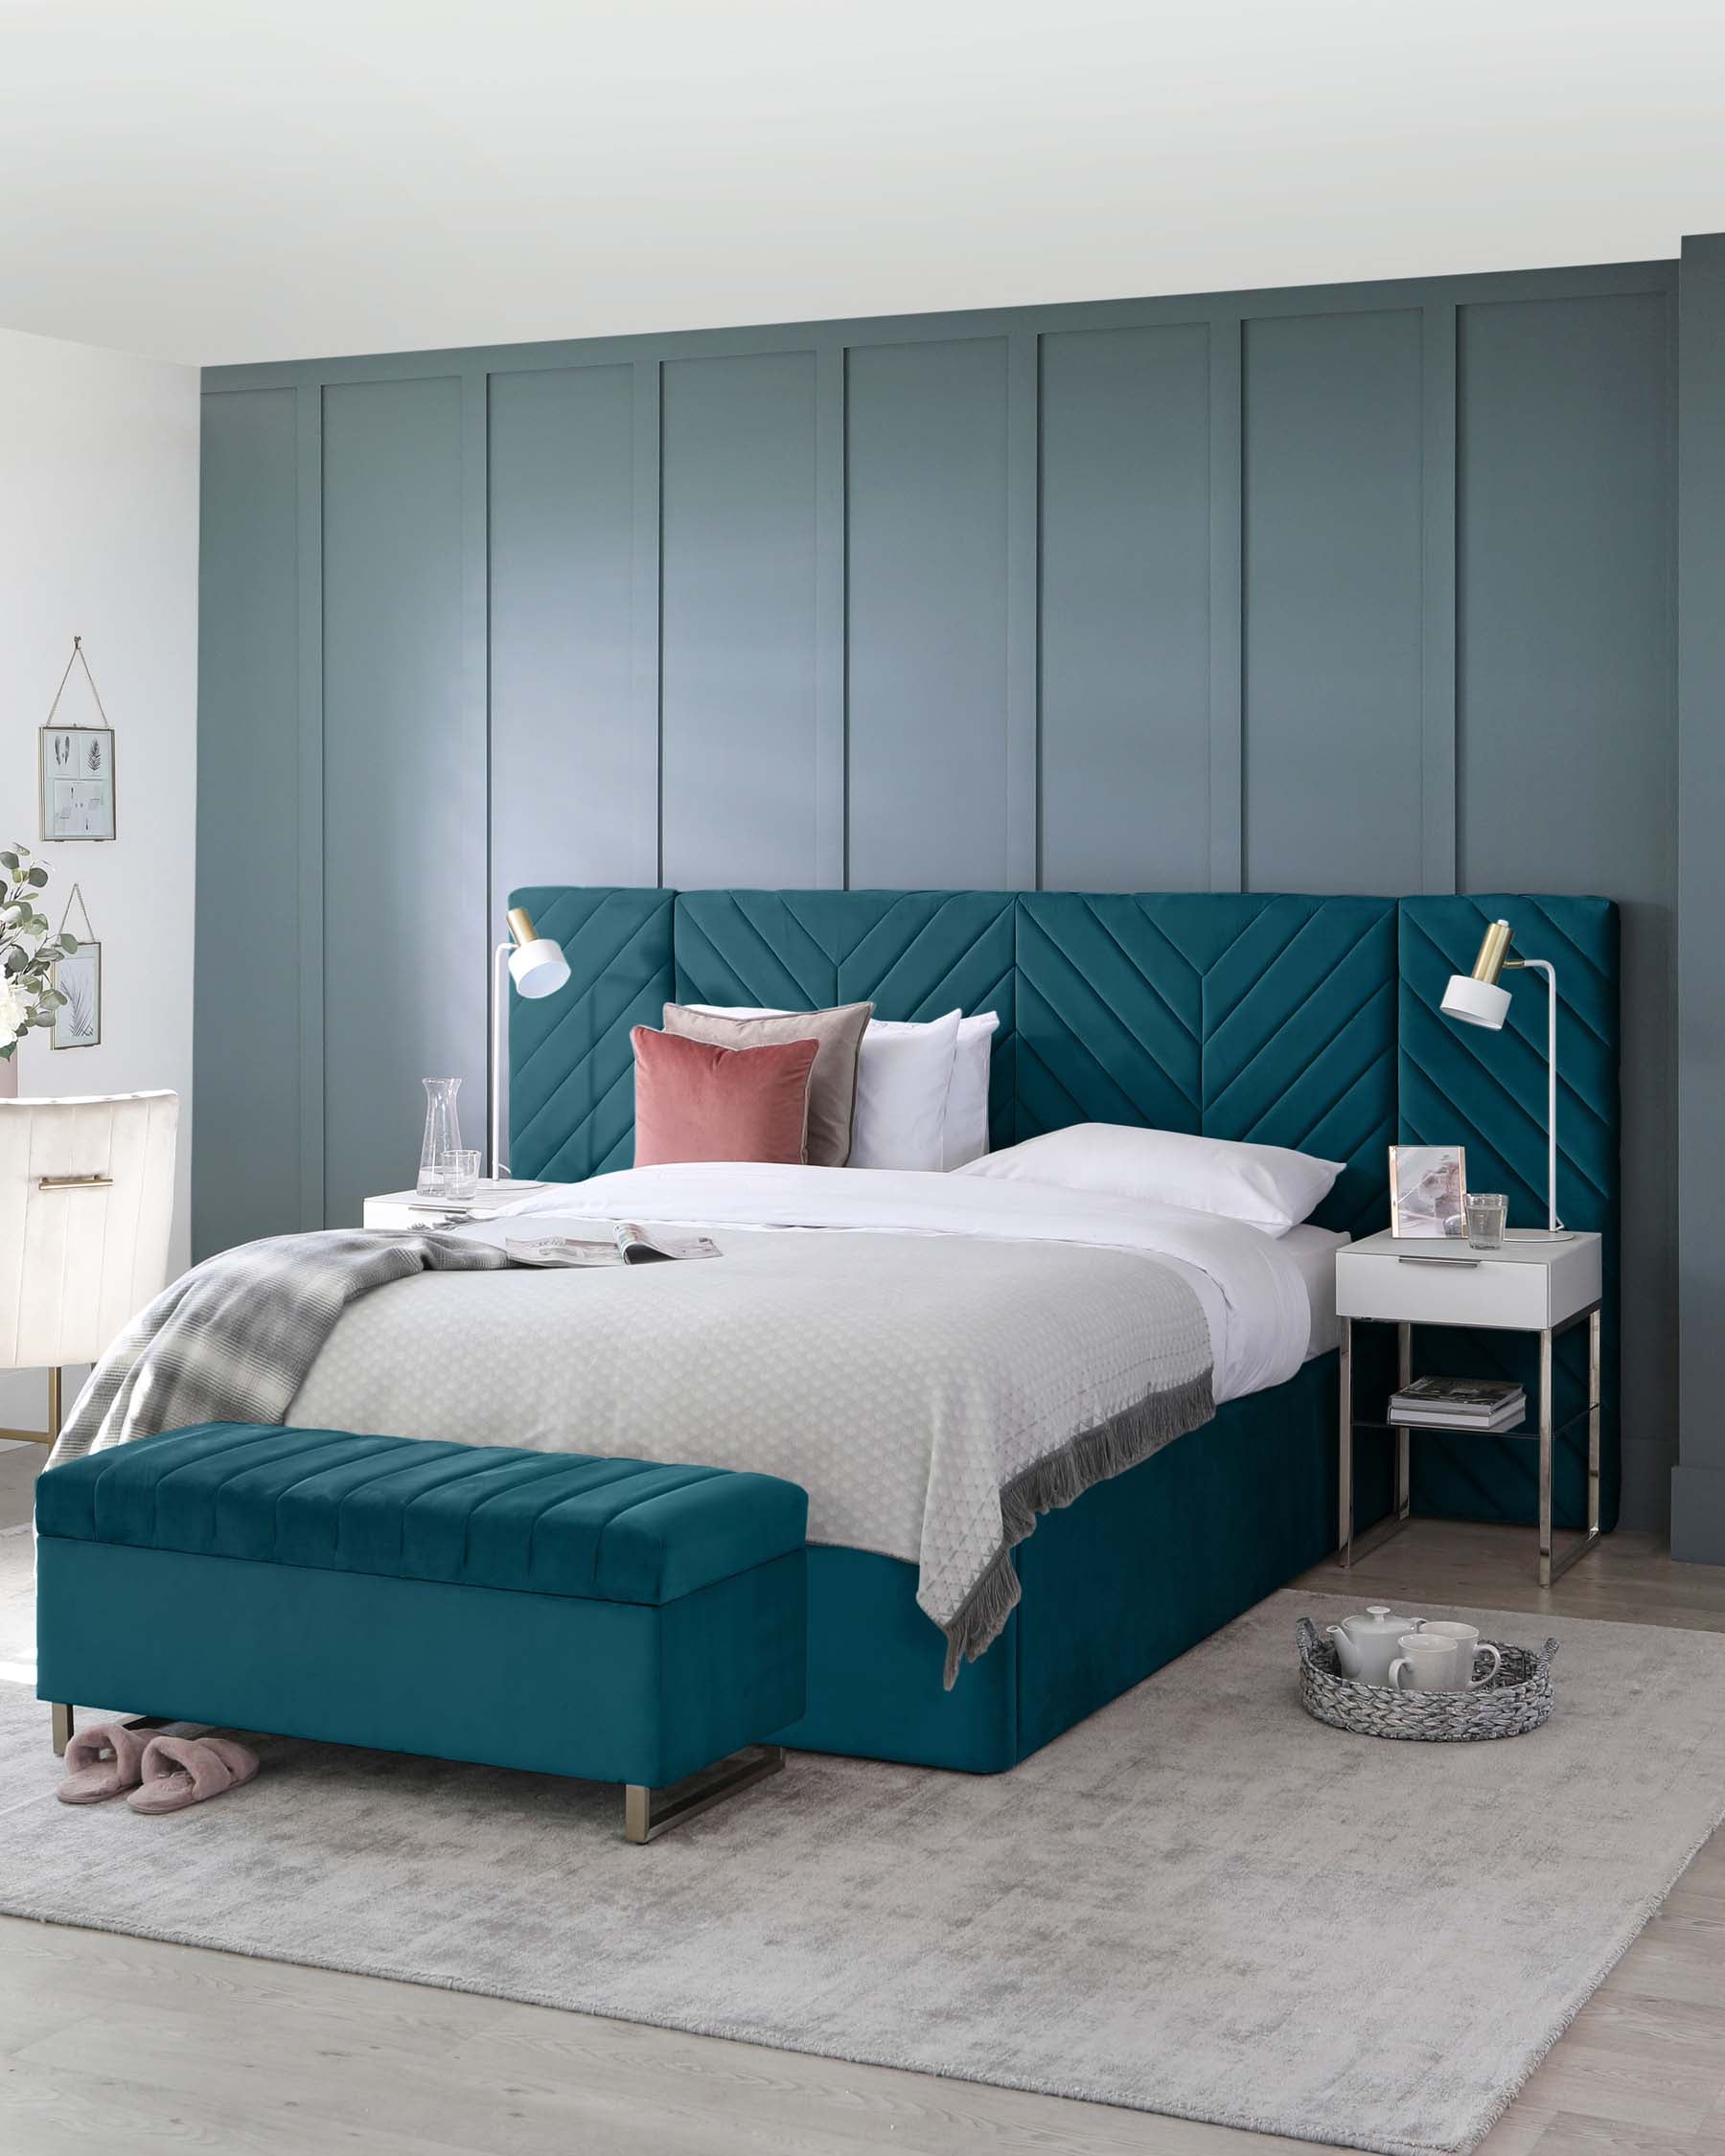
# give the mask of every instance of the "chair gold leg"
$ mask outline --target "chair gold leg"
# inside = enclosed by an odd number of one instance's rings
[[[75,1731],[75,1710],[71,1704],[54,1703],[52,1707],[52,1731],[54,1755],[58,1757],[64,1757]]]
[[[50,1445],[57,1443],[62,1428],[62,1371],[59,1366],[50,1367],[48,1374],[48,1393],[47,1440]]]

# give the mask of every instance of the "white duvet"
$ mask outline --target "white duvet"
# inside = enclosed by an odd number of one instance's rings
[[[1195,1211],[1037,1184],[931,1173],[732,1163],[694,1163],[620,1171],[575,1185],[549,1185],[499,1208],[499,1219],[467,1231],[493,1242],[526,1232],[510,1222],[532,1215],[534,1234],[583,1233],[581,1223],[623,1219],[661,1225],[724,1226],[748,1230],[816,1228],[1075,1244],[1132,1252],[1170,1266],[1193,1287],[1209,1326],[1217,1404],[1282,1382],[1299,1368],[1307,1352],[1312,1302],[1281,1243],[1259,1230]]]
[[[1028,1184],[923,1173],[714,1163],[639,1169],[529,1193],[464,1234],[485,1241],[580,1230],[610,1219],[705,1229],[721,1246],[719,1259],[639,1268],[421,1273],[376,1290],[348,1307],[300,1388],[289,1416],[297,1425],[707,1464],[786,1476],[809,1491],[811,1541],[878,1551],[918,1566],[918,1601],[958,1653],[978,1653],[1003,1623],[1019,1590],[1009,1552],[1045,1510],[1205,1420],[1215,1401],[1282,1382],[1305,1356],[1311,1306],[1297,1267],[1262,1231],[1187,1211]]]

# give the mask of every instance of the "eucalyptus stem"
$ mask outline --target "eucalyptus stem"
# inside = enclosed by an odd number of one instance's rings
[[[67,998],[55,986],[53,969],[58,958],[77,951],[77,938],[54,932],[47,917],[39,910],[39,900],[50,880],[48,868],[33,862],[29,847],[18,844],[0,850],[0,1060],[12,1060],[21,1038],[33,1027],[49,1027]]]

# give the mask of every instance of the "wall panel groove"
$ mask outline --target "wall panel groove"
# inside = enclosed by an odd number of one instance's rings
[[[632,658],[632,700],[635,798],[652,802],[651,837],[643,829],[637,881],[657,883],[663,881],[661,653],[662,562],[660,541],[662,429],[661,413],[661,361],[644,357],[633,365],[633,527],[630,599]]]
[[[1421,381],[1423,431],[1422,662],[1422,881],[1425,893],[1453,893],[1457,887],[1456,668],[1457,310],[1452,298],[1436,295],[1424,309]]]
[[[1040,598],[1041,436],[1040,337],[1028,327],[1015,332],[1008,340],[1006,412],[1006,612],[1005,883],[1008,888],[1037,889],[1040,871]]]
[[[307,1230],[326,1225],[326,1196],[324,980],[326,941],[324,841],[323,390],[315,383],[302,383],[296,392],[297,639],[297,809],[299,881],[293,897],[298,928],[299,1227]]]
[[[844,348],[833,338],[822,338],[816,350],[816,887],[845,887],[848,876],[845,831],[847,757],[845,485],[846,372]]]
[[[1243,376],[1242,369],[1243,320],[1236,311],[1212,317],[1208,338],[1209,377],[1207,432],[1209,470],[1209,751],[1206,804],[1209,857],[1209,888],[1219,891],[1244,890],[1244,744],[1243,740],[1244,613],[1242,495]]]
[[[476,745],[478,780],[485,810],[478,837],[480,891],[489,894],[494,888],[492,792],[494,766],[490,713],[489,376],[483,365],[469,365],[461,375],[461,703],[459,724],[463,738]],[[492,1004],[490,905],[475,912],[472,949],[462,952],[461,965],[483,983],[488,1038]],[[492,1109],[488,1057],[480,1101],[484,1118],[463,1133],[466,1147],[486,1150]]]

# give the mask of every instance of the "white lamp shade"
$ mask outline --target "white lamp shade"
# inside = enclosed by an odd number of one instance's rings
[[[539,938],[515,948],[509,958],[509,969],[518,993],[525,998],[537,999],[558,993],[571,978],[569,966],[558,943],[548,938]]]
[[[1456,975],[1451,976],[1441,1006],[1442,1013],[1452,1020],[1492,1030],[1503,1028],[1510,1007],[1510,994],[1501,986],[1470,975]]]

